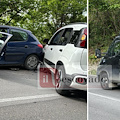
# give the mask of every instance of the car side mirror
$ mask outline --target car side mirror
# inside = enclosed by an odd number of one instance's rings
[[[96,49],[95,52],[95,57],[97,58],[101,58],[101,50],[100,49]]]
[[[44,39],[43,42],[47,44],[48,44],[49,39]]]

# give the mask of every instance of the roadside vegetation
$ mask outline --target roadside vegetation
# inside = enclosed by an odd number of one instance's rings
[[[96,48],[100,48],[102,52],[107,52],[107,50],[109,46],[115,37],[116,36],[119,34],[120,34],[120,0],[89,0],[89,64],[92,65],[97,65],[99,63],[100,59],[95,59],[95,50]]]
[[[61,27],[67,24],[77,22],[87,22],[87,17],[83,14],[86,12],[87,6],[87,1],[85,0],[0,0],[0,24],[3,25],[8,25],[21,27],[32,31],[33,34],[42,42],[44,38],[50,38],[55,31]]]

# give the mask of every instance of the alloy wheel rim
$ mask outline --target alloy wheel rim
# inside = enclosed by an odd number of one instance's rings
[[[38,61],[36,57],[33,56],[29,58],[27,62],[27,64],[29,67],[30,68],[35,68],[37,65]]]
[[[108,79],[109,78],[106,77],[102,78],[101,82],[103,87],[104,88],[108,87]]]

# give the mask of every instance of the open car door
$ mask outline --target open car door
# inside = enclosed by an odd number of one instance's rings
[[[12,35],[4,32],[0,32],[0,57],[2,52],[2,51],[4,47],[12,36]]]

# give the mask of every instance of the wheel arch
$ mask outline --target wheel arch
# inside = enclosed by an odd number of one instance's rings
[[[56,64],[55,69],[56,67],[56,71],[58,67],[62,65],[64,68],[65,71],[65,67],[63,62],[62,61],[58,61]],[[66,74],[66,71],[65,72]]]
[[[108,76],[109,79],[109,75],[108,71],[104,70],[102,71],[98,74],[99,81],[100,80],[100,76],[104,73],[106,73]]]

